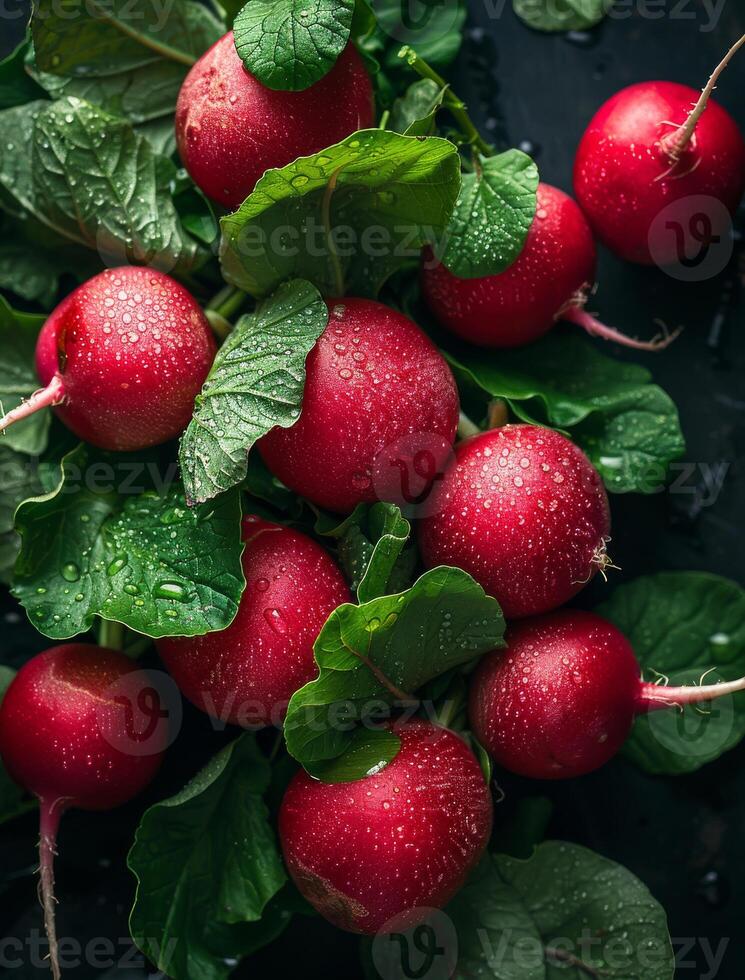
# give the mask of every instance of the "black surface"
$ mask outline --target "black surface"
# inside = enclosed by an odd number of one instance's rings
[[[683,285],[654,270],[638,270],[603,254],[599,274],[600,288],[593,305],[608,322],[629,333],[646,335],[656,317],[687,330],[664,356],[618,355],[647,363],[680,407],[692,472],[675,493],[613,498],[614,557],[623,568],[622,580],[652,570],[697,568],[725,574],[742,583],[742,502],[744,491],[745,410],[743,304],[725,306],[727,321],[720,343],[713,347],[709,337],[733,273],[703,285]],[[727,46],[745,30],[745,11],[737,0],[726,0],[716,30],[702,30],[710,21],[703,0],[625,3],[629,19],[610,19],[589,37],[554,37],[532,33],[517,21],[506,3],[502,15],[493,19],[488,12],[501,9],[498,0],[471,3],[469,38],[452,78],[490,134],[510,145],[533,143],[543,179],[569,190],[573,154],[581,132],[596,108],[618,88],[635,81],[660,77],[700,87]],[[672,935],[683,944],[679,977],[741,980],[745,972],[745,882],[745,745],[696,775],[673,779],[649,778],[619,760],[591,777],[545,789],[556,804],[549,835],[579,842],[627,866],[645,882],[668,911]],[[59,920],[63,936],[125,938],[132,883],[122,863],[145,799],[110,816],[69,813],[62,825],[58,866]],[[356,977],[356,939],[301,918],[284,938],[241,967],[237,977]],[[19,875],[2,899],[2,933],[23,936],[40,925],[33,873],[36,827],[32,816],[3,827],[0,853],[3,869],[16,869]],[[215,748],[216,739],[195,712],[189,715],[188,736],[172,749],[165,779],[175,790]],[[745,52],[723,80],[717,96],[745,128]],[[12,612],[3,625],[4,657],[44,645],[20,616]],[[701,463],[728,466],[722,492],[711,502],[703,489]],[[706,954],[726,939],[728,946],[722,967],[714,974]],[[0,10],[0,47],[9,48],[19,21],[3,21]],[[507,781],[508,801],[537,786]],[[41,969],[8,971],[14,978],[48,975]],[[97,976],[102,972],[88,967],[70,971],[69,977]],[[585,597],[590,605],[603,589],[597,583]]]

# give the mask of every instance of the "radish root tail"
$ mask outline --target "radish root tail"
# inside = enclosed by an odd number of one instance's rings
[[[63,800],[56,800],[51,803],[40,799],[40,836],[39,843],[40,871],[39,889],[44,918],[44,922],[49,948],[49,957],[53,980],[60,980],[59,949],[56,931],[56,921],[55,912],[56,900],[54,892],[54,859],[57,853],[56,846],[57,832],[64,802]]]

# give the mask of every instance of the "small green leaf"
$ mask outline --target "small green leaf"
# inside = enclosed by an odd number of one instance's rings
[[[302,157],[282,169],[268,171],[236,213],[222,218],[221,260],[225,279],[254,295],[264,295],[284,280],[295,277],[311,281],[326,295],[376,295],[383,283],[398,267],[417,260],[421,246],[442,234],[452,212],[460,184],[460,161],[454,144],[439,138],[420,139],[380,130],[364,130],[313,156]]]
[[[337,608],[328,619],[313,648],[321,675],[292,696],[284,728],[289,752],[313,775],[317,764],[342,756],[350,748],[350,739],[358,721],[371,720],[403,695],[411,696],[428,681],[503,644],[504,620],[498,604],[466,573],[458,568],[439,567],[424,574],[407,592],[375,599],[360,605],[345,604]],[[363,776],[367,770],[359,770],[356,777]]]
[[[10,777],[0,761],[0,825],[5,822],[32,810],[38,805],[36,799],[27,795]],[[8,666],[0,665],[0,704],[6,692],[15,675],[15,671]]]
[[[536,195],[539,179],[537,167],[530,157],[518,150],[509,150],[496,156],[483,159],[477,172],[464,175],[460,194],[447,233],[443,262],[452,273],[462,278],[474,278],[499,274],[513,263],[522,250],[536,212]]]
[[[144,463],[119,454],[99,454],[82,444],[62,459],[57,486],[45,495],[27,500],[17,509],[16,526],[23,540],[15,572],[14,592],[39,632],[56,639],[65,639],[90,629],[95,616],[119,622],[149,637],[198,635],[226,628],[234,618],[245,583],[241,569],[240,504],[238,492],[228,493],[210,504],[189,510],[180,484],[164,480],[159,490],[142,490],[136,485],[155,481]]]
[[[223,35],[225,29],[205,5],[187,0],[161,4],[145,0],[36,0],[31,24],[36,60],[29,66],[33,75],[53,98],[73,97],[87,101],[136,124],[157,124],[173,132],[173,116],[179,91],[190,65]],[[161,148],[163,136],[159,135],[154,142]]]
[[[29,47],[28,40],[22,42],[13,52],[0,61],[0,110],[25,104],[27,102],[43,97],[43,92],[25,70],[25,61]]]
[[[235,19],[234,30],[236,48],[247,70],[263,84],[272,90],[300,91],[306,89],[328,73],[349,41],[356,0],[249,0]]]
[[[513,0],[514,12],[528,26],[536,30],[548,32],[584,30],[595,26],[606,16],[613,4],[614,0]]]
[[[18,553],[20,549],[21,540],[15,529],[15,513],[18,506],[25,500],[43,491],[37,464],[26,455],[17,453],[0,443],[0,582],[9,583]]]
[[[399,506],[390,503],[378,502],[372,505],[360,504],[350,516],[337,526],[331,527],[332,519],[320,520],[317,525],[318,532],[338,539],[338,557],[360,602],[366,602],[388,593],[401,591],[409,585],[413,562],[407,559],[400,561],[411,531],[410,523],[402,516]]]
[[[0,296],[0,345],[3,355],[0,364],[0,404],[3,414],[14,408],[41,386],[34,365],[35,348],[39,330],[44,320],[43,316],[24,314],[13,310]],[[30,455],[39,455],[46,447],[51,416],[49,410],[44,410],[8,428],[0,437],[0,446]]]
[[[437,113],[441,106],[446,90],[430,79],[422,79],[409,86],[406,94],[395,101],[391,110],[390,129],[408,136],[429,136],[434,134]]]
[[[272,296],[261,303],[253,313],[242,318],[219,352],[201,393],[196,399],[194,417],[181,441],[180,461],[188,499],[201,503],[238,484],[246,477],[248,453],[258,439],[277,426],[290,427],[299,419],[305,380],[305,359],[328,323],[328,308],[315,288],[306,282],[296,280],[282,285]]]
[[[610,599],[596,610],[616,625],[629,639],[640,662],[645,680],[652,683],[668,681],[672,686],[734,680],[745,675],[745,591],[731,580],[703,572],[671,572],[642,577],[617,588]],[[737,745],[745,735],[745,692],[720,698],[701,706],[657,711],[638,717],[623,751],[626,756],[646,771],[655,774],[677,774],[695,771]]]
[[[665,482],[669,465],[686,450],[676,407],[667,394],[651,382],[651,374],[641,366],[617,361],[600,354],[589,340],[555,327],[547,337],[525,348],[492,352],[452,343],[445,353],[461,383],[479,388],[485,396],[504,398],[518,418],[567,430],[596,466],[610,491],[656,493]]]
[[[280,932],[288,917],[269,905],[287,880],[262,796],[269,786],[271,768],[256,745],[255,737],[246,733],[219,753],[180,793],[149,808],[142,818],[127,863],[139,882],[129,927],[136,944],[165,973],[176,980],[223,980],[232,968],[229,959],[248,954]]]
[[[35,102],[0,113],[0,141],[6,146],[0,160],[0,192],[8,210],[18,218],[31,216],[63,239],[95,251],[112,263],[139,262],[177,274],[189,271],[207,257],[183,230],[171,198],[169,184],[176,172],[171,162],[156,156],[147,140],[134,132],[130,124],[76,98],[63,98],[56,102]]]
[[[343,755],[333,759],[314,763],[312,771],[315,778],[327,783],[334,783],[354,781],[364,776],[378,773],[395,758],[400,748],[400,737],[393,732],[386,730],[368,730],[364,728],[358,728],[351,733],[346,750]]]
[[[459,956],[453,980],[468,980],[475,976],[496,980],[551,980],[564,976],[579,980],[598,976],[623,980],[673,980],[674,957],[664,911],[645,886],[625,868],[575,844],[550,841],[540,845],[527,861],[503,855],[486,855],[463,890],[446,909],[457,930]]]

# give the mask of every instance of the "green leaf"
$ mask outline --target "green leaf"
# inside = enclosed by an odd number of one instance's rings
[[[373,9],[378,21],[381,47],[387,48],[385,62],[390,69],[401,69],[401,62],[397,59],[398,51],[402,45],[411,45],[422,58],[435,68],[444,68],[451,64],[461,48],[467,11],[465,3],[460,0],[449,0],[445,2],[432,2],[428,0],[414,0],[402,5],[401,0],[372,0]]]
[[[96,615],[120,623],[150,637],[198,635],[226,628],[234,618],[245,583],[241,569],[240,504],[238,492],[228,493],[209,505],[188,509],[181,486],[141,461],[118,454],[100,454],[82,444],[63,458],[57,485],[52,491],[24,502],[16,514],[16,526],[23,540],[16,568],[14,590],[36,628],[49,638],[66,639],[90,628]],[[158,483],[160,487],[142,491],[142,484]]]
[[[147,139],[135,133],[130,124],[76,98],[65,98],[53,103],[37,102],[0,113],[0,142],[10,148],[0,157],[0,190],[9,212],[20,218],[31,216],[65,240],[94,250],[110,264],[135,262],[146,264],[177,274],[188,272],[204,258],[196,243],[183,231],[168,188],[176,170],[168,160],[155,156]]]
[[[222,218],[221,260],[225,279],[257,296],[270,292],[282,281],[295,277],[311,280],[324,294],[375,296],[386,279],[400,266],[417,260],[421,246],[441,235],[450,217],[460,186],[460,161],[454,144],[439,138],[418,139],[380,130],[364,130],[313,156],[302,157],[282,169],[268,171],[236,213]]]
[[[34,809],[37,805],[36,799],[27,795],[10,777],[0,761],[0,824],[19,816]],[[0,704],[10,684],[15,676],[15,671],[8,666],[0,665]]]
[[[391,110],[390,129],[408,136],[429,136],[434,134],[437,113],[442,104],[446,90],[430,79],[421,79],[409,86],[406,94],[395,101]]]
[[[407,543],[411,530],[410,523],[402,516],[399,506],[390,503],[378,502],[372,505],[359,504],[348,518],[336,526],[328,527],[334,522],[321,520],[317,525],[318,532],[338,539],[338,558],[360,602],[366,602],[388,593],[401,591],[409,585],[413,562],[407,559],[401,561],[402,552]]]
[[[734,680],[745,675],[745,590],[730,580],[703,572],[671,572],[642,577],[617,588],[610,599],[596,610],[616,625],[629,639],[640,662],[645,680],[654,683],[668,681],[673,686]],[[677,774],[691,772],[712,761],[739,743],[745,735],[745,693],[738,693],[699,706],[657,711],[638,717],[623,751],[626,756],[646,771],[655,774]]]
[[[228,959],[247,954],[280,931],[268,905],[287,881],[263,797],[269,784],[272,769],[256,745],[255,737],[246,733],[219,753],[180,793],[149,808],[142,817],[127,863],[139,882],[129,927],[136,944],[165,974],[178,980],[222,980],[233,969]]]
[[[356,724],[380,715],[380,709],[414,693],[428,681],[503,644],[504,620],[498,604],[466,573],[458,568],[440,567],[425,573],[407,592],[375,599],[361,605],[343,604],[330,615],[313,648],[320,671],[319,677],[292,695],[284,728],[289,752],[313,775],[316,765],[343,755],[350,746],[350,738]]]
[[[616,361],[599,353],[588,339],[554,328],[547,337],[522,349],[491,352],[452,343],[445,353],[461,383],[479,388],[485,396],[504,398],[518,418],[567,430],[596,466],[610,491],[656,493],[665,482],[669,465],[686,450],[676,407],[667,394],[651,382],[651,374],[642,366]]]
[[[356,0],[249,0],[235,19],[234,30],[236,48],[247,70],[263,84],[273,90],[301,91],[308,88],[329,72],[349,41]]]
[[[513,0],[513,7],[518,17],[530,27],[536,30],[548,32],[580,30],[585,30],[596,25],[607,15],[615,0]]]
[[[189,501],[203,502],[240,483],[246,477],[248,452],[258,439],[277,426],[290,427],[299,419],[305,380],[305,359],[328,323],[328,308],[315,288],[306,282],[296,280],[282,285],[251,314],[243,317],[218,353],[201,393],[196,398],[194,416],[182,439],[179,458]]]
[[[400,748],[400,737],[390,730],[370,730],[363,728],[358,728],[351,733],[344,754],[336,758],[315,763],[312,769],[313,777],[327,783],[336,783],[353,781],[367,775],[372,775],[380,771],[395,758]]]
[[[173,132],[173,116],[179,91],[190,65],[225,33],[223,26],[204,5],[189,0],[160,4],[147,0],[37,0],[31,24],[35,53],[35,66],[29,66],[34,76],[53,98],[72,97],[85,100],[137,124],[158,122]]]
[[[292,517],[299,517],[304,505],[301,500],[268,470],[259,453],[249,453],[247,473],[243,486],[244,490],[252,497],[269,505],[279,512]],[[250,503],[247,513],[254,506]]]
[[[0,245],[0,288],[7,290],[29,302],[36,302],[48,309],[52,307],[59,287],[59,271],[46,255],[37,251],[32,251],[29,247],[14,243]]]
[[[0,404],[3,414],[16,407],[39,387],[34,360],[37,337],[44,317],[16,312],[0,296],[0,348],[2,352],[0,363]],[[30,455],[39,455],[46,447],[51,416],[49,410],[44,410],[8,428],[0,437],[0,446]]]
[[[486,855],[466,886],[446,910],[456,926],[459,944],[458,965],[453,977],[457,980],[478,976],[498,980],[550,980],[564,976],[584,980],[590,976],[623,980],[673,980],[674,957],[664,911],[645,886],[625,868],[575,844],[550,841],[540,845],[527,861],[503,855]]]
[[[25,70],[25,61],[29,46],[28,41],[23,41],[12,53],[0,61],[0,110],[21,105],[27,102],[43,97],[43,92]]]
[[[27,456],[13,451],[0,443],[0,581],[9,584],[20,546],[21,540],[15,529],[15,513],[19,505],[25,500],[43,491],[38,465]]]
[[[483,159],[479,171],[464,175],[460,194],[447,233],[443,262],[450,271],[461,278],[474,278],[499,274],[514,262],[522,250],[536,212],[536,195],[539,179],[537,167],[530,157],[518,150],[509,150],[496,156]]]

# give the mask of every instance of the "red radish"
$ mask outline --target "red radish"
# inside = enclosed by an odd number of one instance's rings
[[[641,350],[660,350],[672,341],[672,336],[656,338],[648,342],[633,339],[601,323],[584,308],[595,278],[596,254],[592,233],[582,212],[572,198],[553,186],[542,183],[538,186],[536,215],[522,251],[515,262],[501,274],[479,278],[465,279],[455,276],[441,263],[435,261],[431,249],[424,253],[421,276],[424,298],[437,319],[443,326],[470,343],[493,348],[507,348],[523,346],[544,336],[558,320],[569,321],[585,329],[589,334]]]
[[[79,438],[107,450],[130,451],[156,445],[180,435],[191,419],[194,403],[214,359],[216,345],[207,320],[193,297],[179,284],[164,273],[141,267],[124,267],[103,271],[76,289],[50,314],[40,333],[36,350],[36,368],[43,388],[0,420],[0,431],[45,407],[54,406],[59,417]]]
[[[60,977],[54,916],[54,884],[53,865],[59,821],[64,811],[74,807],[91,810],[107,810],[127,802],[145,788],[157,772],[168,736],[157,692],[123,653],[86,644],[69,644],[48,649],[25,664],[10,685],[0,707],[0,754],[11,778],[40,799],[40,870],[42,898],[53,976]],[[140,715],[147,713],[145,729],[140,731]]]
[[[702,205],[702,196],[719,201],[725,217],[735,212],[745,189],[745,142],[733,118],[710,98],[719,76],[735,52],[745,41],[743,36],[718,67],[702,94],[682,84],[656,81],[635,84],[617,93],[598,110],[582,138],[576,157],[574,175],[575,194],[597,237],[620,257],[642,264],[672,265],[682,260],[680,239],[672,225],[677,223],[686,238],[693,236],[700,247],[729,230],[718,226],[716,211]],[[663,210],[679,202],[669,222],[660,217]],[[702,217],[710,226],[705,235],[698,227]]]
[[[518,774],[539,779],[556,779],[580,776],[601,767],[617,753],[628,736],[636,715],[651,711],[704,702],[745,689],[745,680],[705,686],[667,687],[641,681],[640,668],[629,641],[616,627],[596,614],[573,610],[564,610],[511,625],[506,636],[508,649],[487,655],[473,675],[470,692],[469,713],[474,734],[499,765]]]
[[[182,85],[176,109],[176,138],[182,162],[195,182],[206,195],[227,208],[236,209],[251,192],[266,169],[282,167],[299,157],[317,152],[374,123],[373,87],[362,60],[353,44],[349,44],[329,73],[306,90],[294,92],[269,90],[246,70],[236,50],[231,31],[213,45],[193,66]]]
[[[242,561],[247,583],[236,618],[226,630],[191,638],[161,639],[157,644],[160,655],[183,694],[199,708],[214,717],[247,727],[282,724],[290,696],[315,676],[317,669],[313,654],[313,644],[330,613],[339,605],[353,600],[339,568],[320,546],[304,534],[249,516],[244,521],[245,550]]]
[[[427,474],[430,484],[449,453],[458,427],[459,405],[456,383],[443,357],[418,326],[402,314],[372,300],[347,298],[329,301],[330,322],[306,361],[306,382],[300,419],[289,429],[275,428],[257,444],[269,469],[289,487],[317,505],[338,512],[350,512],[357,504],[385,498],[398,502],[396,491],[405,495],[401,503],[410,503],[404,486],[406,473],[388,465],[395,462]],[[426,455],[429,469],[419,466],[418,454]],[[396,473],[399,483],[390,485],[390,472]]]
[[[401,739],[400,753],[381,771],[354,782],[331,784],[319,782],[300,770],[288,787],[279,814],[279,834],[287,866],[302,895],[331,923],[348,931],[369,935],[407,930],[422,921],[433,908],[442,908],[462,886],[488,844],[492,823],[492,801],[478,762],[458,735],[427,722],[415,720],[395,728]]]
[[[582,589],[598,569],[610,564],[606,551],[610,528],[609,505],[601,477],[579,448],[559,432],[530,425],[517,424],[488,431],[463,441],[455,449],[455,461],[432,493],[431,515],[419,523],[419,543],[426,566],[456,565],[469,573],[500,603],[507,619],[543,613],[563,604]]]

